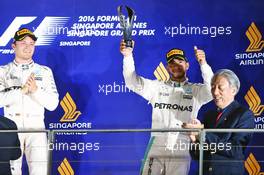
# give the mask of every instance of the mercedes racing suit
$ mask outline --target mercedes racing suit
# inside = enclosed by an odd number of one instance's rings
[[[156,80],[149,80],[137,75],[135,71],[133,56],[123,58],[123,73],[125,81],[127,87],[143,97],[150,102],[153,108],[152,113],[152,129],[158,129],[181,128],[182,123],[184,122],[188,123],[192,119],[197,117],[200,107],[204,104],[209,102],[212,98],[210,91],[210,83],[213,73],[209,65],[205,64],[201,65],[201,70],[204,84],[189,83],[187,79],[185,82],[178,83],[170,80],[168,82],[164,82]],[[161,133],[153,132],[151,136],[145,155],[140,172],[141,174],[146,175],[188,175],[190,164],[189,146],[190,140],[187,133],[172,132],[166,133]]]
[[[0,67],[0,107],[4,107],[4,115],[15,122],[20,130],[45,130],[44,117],[44,108],[45,108],[51,111],[57,107],[59,101],[57,91],[52,72],[48,67],[37,64],[32,61],[28,64],[19,64],[14,61],[6,65]],[[19,133],[19,137],[21,144],[21,149],[23,153],[25,153],[29,169],[29,175],[47,175],[47,137],[46,133]],[[38,88],[36,92],[28,94],[22,94],[21,88],[26,82],[31,73],[34,73],[35,80]],[[21,166],[22,168],[22,155],[19,159],[11,162],[12,175],[21,175],[22,173]]]

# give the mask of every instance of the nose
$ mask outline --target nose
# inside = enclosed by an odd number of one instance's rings
[[[26,44],[26,47],[30,47],[32,45],[30,44]]]
[[[212,87],[211,91],[213,96],[217,96],[219,93],[219,89],[216,87]]]
[[[183,69],[183,65],[179,63],[175,63],[174,66],[175,71],[176,70],[178,70],[181,69],[179,70]]]

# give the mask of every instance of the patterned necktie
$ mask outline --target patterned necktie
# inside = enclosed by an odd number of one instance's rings
[[[223,113],[223,111],[219,111],[219,112],[216,118],[215,125],[216,126]]]

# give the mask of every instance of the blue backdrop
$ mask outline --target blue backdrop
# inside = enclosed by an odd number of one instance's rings
[[[151,128],[151,106],[141,97],[129,91],[125,86],[122,74],[122,56],[119,51],[119,44],[122,36],[117,15],[117,6],[126,4],[136,11],[136,18],[134,23],[133,38],[135,42],[134,56],[138,74],[151,79],[156,79],[153,73],[161,61],[165,64],[165,53],[172,48],[181,48],[185,50],[191,66],[188,75],[191,82],[202,82],[201,75],[193,50],[195,44],[201,49],[205,50],[208,62],[214,71],[223,68],[232,69],[239,77],[241,81],[241,89],[236,99],[251,108],[255,115],[256,128],[263,129],[264,123],[263,103],[264,97],[263,85],[264,63],[264,12],[264,0],[251,0],[243,1],[237,0],[216,2],[205,0],[196,1],[166,0],[136,0],[132,1],[120,0],[111,1],[97,0],[59,0],[55,1],[43,0],[34,1],[34,0],[15,1],[1,0],[0,5],[1,16],[0,31],[0,64],[5,64],[13,60],[14,56],[11,49],[12,37],[16,30],[21,27],[26,27],[32,29],[38,37],[34,61],[49,66],[53,71],[61,102],[55,111],[46,113],[45,123],[48,129],[88,129]],[[63,162],[78,175],[102,175],[138,174],[140,167],[140,162],[144,155],[145,148],[149,138],[149,133],[98,133],[86,135],[60,135],[56,137],[56,143],[65,143],[70,144],[67,150],[54,149],[52,174],[60,174],[57,169]],[[253,164],[260,167],[264,165],[258,161],[264,160],[262,148],[248,148],[248,154],[252,153],[250,160],[254,159]],[[64,112],[63,103],[73,112],[71,121],[63,120],[63,116],[71,114]],[[260,135],[255,135],[252,145],[257,146],[264,145]],[[203,112],[214,105],[210,103],[201,109],[198,118],[202,119]],[[197,167],[193,163],[191,174],[195,174]],[[70,107],[76,105],[76,108]],[[252,173],[247,170],[248,174]]]

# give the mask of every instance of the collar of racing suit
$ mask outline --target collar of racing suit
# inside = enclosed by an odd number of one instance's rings
[[[32,68],[34,64],[34,61],[32,60],[28,63],[21,64],[16,62],[17,61],[13,60],[13,64],[18,68],[22,68],[20,69],[25,70]]]
[[[186,78],[186,80],[182,82],[177,82],[170,79],[165,83],[169,84],[170,86],[177,87],[181,87],[186,84],[188,83],[188,78]]]

